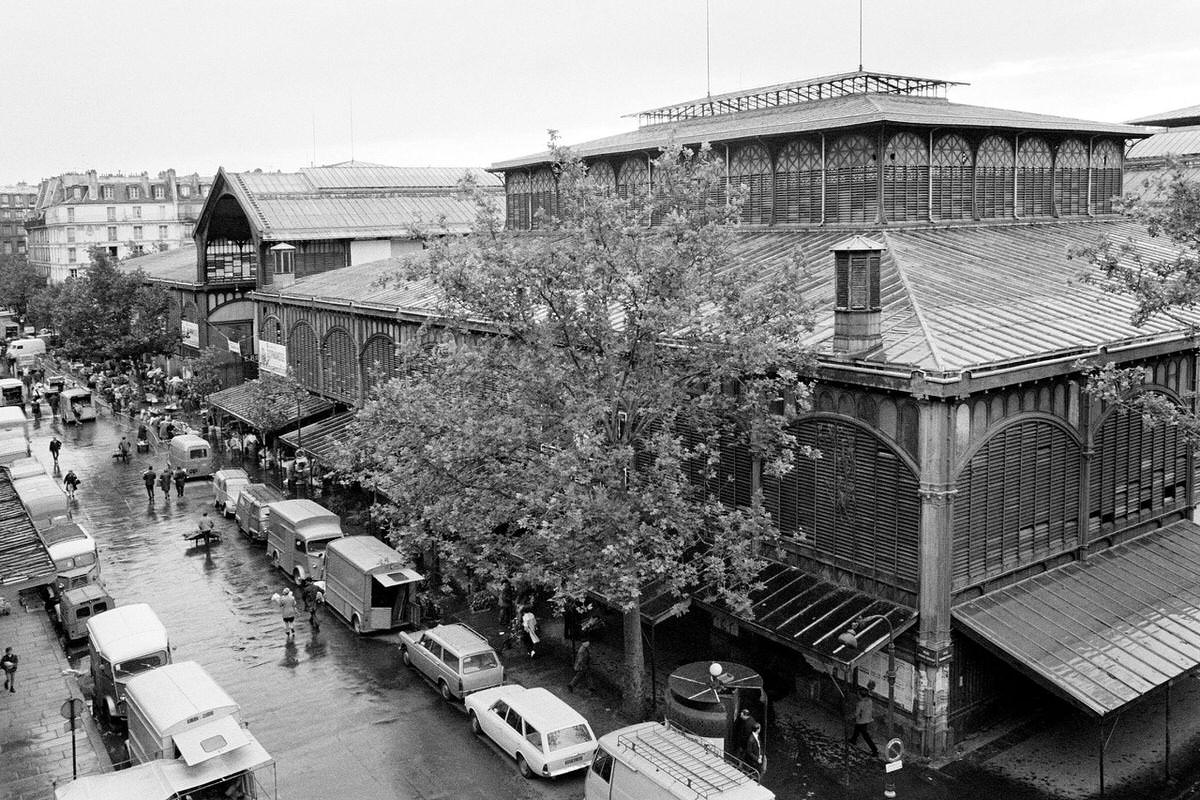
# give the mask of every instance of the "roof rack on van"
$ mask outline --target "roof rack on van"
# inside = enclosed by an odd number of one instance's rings
[[[693,791],[700,797],[708,797],[758,779],[758,772],[747,764],[696,738],[670,720],[665,720],[662,726],[640,728],[618,736],[618,745],[650,759],[655,767]],[[723,762],[724,769],[701,757],[703,751]],[[675,736],[669,736],[668,731],[683,736],[693,747],[682,745]]]

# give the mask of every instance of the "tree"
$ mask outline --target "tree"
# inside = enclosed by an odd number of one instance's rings
[[[298,401],[307,395],[307,391],[294,380],[269,373],[262,373],[260,378],[245,383],[246,401],[246,411],[249,423],[263,436],[269,431],[276,430],[285,426],[293,419]]]
[[[44,290],[47,282],[36,271],[24,254],[0,256],[0,296],[6,305],[16,311],[19,318],[24,318],[28,316],[31,302],[38,293]]]
[[[1188,179],[1183,163],[1173,160],[1153,178],[1145,182],[1141,196],[1123,200],[1120,206],[1127,215],[1144,225],[1151,239],[1165,240],[1160,246],[1146,247],[1130,239],[1118,240],[1105,235],[1092,245],[1074,250],[1071,255],[1087,263],[1081,279],[1106,291],[1131,297],[1136,304],[1130,320],[1138,326],[1155,315],[1178,309],[1194,310],[1200,302],[1200,185]],[[1138,391],[1148,377],[1142,367],[1121,368],[1112,363],[1080,362],[1088,377],[1087,391],[1100,400],[1137,413],[1149,424],[1166,424],[1179,429],[1193,445],[1200,444],[1200,417],[1189,407],[1179,405],[1160,393]]]
[[[169,294],[160,286],[148,284],[143,271],[122,272],[103,248],[93,247],[90,251],[92,265],[79,277],[69,279],[56,289],[49,312],[54,325],[61,337],[61,351],[67,358],[110,359],[137,359],[146,354],[162,354],[174,352],[181,336],[169,326],[171,303]]]
[[[763,563],[757,547],[778,534],[758,495],[747,508],[723,502],[733,483],[730,452],[737,447],[761,457],[768,473],[787,472],[796,443],[786,427],[808,395],[803,378],[813,362],[801,339],[811,329],[810,306],[797,292],[800,258],[786,259],[767,279],[737,257],[735,228],[742,192],[724,202],[722,172],[706,150],[667,149],[655,163],[653,192],[618,198],[588,177],[582,161],[555,146],[561,201],[560,216],[538,215],[544,233],[516,234],[500,230],[489,199],[478,195],[474,234],[464,240],[441,240],[402,277],[430,283],[444,298],[425,328],[427,346],[407,350],[411,373],[384,384],[359,412],[339,468],[367,485],[378,483],[392,500],[380,510],[400,547],[411,553],[435,551],[444,568],[553,589],[560,600],[597,592],[623,610],[627,702],[641,706],[644,669],[639,604],[651,584],[681,595],[698,590],[744,612]]]
[[[184,388],[185,397],[195,402],[197,406],[207,397],[223,388],[221,372],[227,360],[226,355],[221,349],[211,346],[204,349],[197,355],[183,359],[183,365],[187,374],[191,376]]]

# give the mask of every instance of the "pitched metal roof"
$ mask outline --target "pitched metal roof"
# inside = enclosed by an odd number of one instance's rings
[[[118,269],[128,272],[142,270],[151,280],[193,284],[197,284],[197,252],[194,245],[170,250],[148,254],[119,262]]]
[[[210,405],[229,414],[249,425],[254,425],[256,393],[251,381],[208,395],[207,399]],[[295,405],[289,402],[287,412],[287,421],[274,430],[284,429],[298,420],[303,420],[327,413],[333,408],[333,404],[322,398],[306,393],[300,403],[298,414]]]
[[[335,303],[353,303],[384,311],[389,314],[408,311],[418,314],[427,314],[435,308],[442,295],[430,281],[410,281],[400,278],[407,262],[403,259],[390,258],[378,261],[355,265],[298,279],[290,286],[280,289],[265,287],[256,291],[253,296],[257,299],[292,301],[322,300]]]
[[[1168,156],[1184,156],[1200,154],[1200,124],[1190,126],[1180,127],[1156,134],[1132,144],[1126,154],[1127,162],[1138,159],[1161,158]]]
[[[1179,125],[1192,125],[1200,122],[1200,104],[1175,110],[1153,114],[1130,121],[1130,124],[1143,125],[1160,125],[1168,127],[1175,127]]]
[[[55,565],[18,496],[6,471],[0,469],[0,586],[26,588],[53,583],[56,572]]]
[[[297,448],[299,442],[307,454],[327,464],[334,464],[339,449],[340,443],[348,438],[347,430],[354,420],[354,413],[347,412],[301,426],[299,431],[291,431],[282,435],[278,438],[292,448]]]
[[[886,122],[905,125],[1014,130],[1039,130],[1138,138],[1150,135],[1152,131],[1137,126],[1089,121],[1048,115],[952,103],[942,98],[862,94],[710,117],[704,117],[642,127],[637,130],[571,146],[572,153],[584,157],[635,151],[654,150],[671,142],[686,143],[728,141],[765,136],[834,130]],[[501,170],[547,163],[552,154],[545,152],[494,163],[490,169]]]
[[[1092,715],[1105,716],[1122,708],[1160,686],[1200,666],[1200,527],[1189,521],[1182,521],[988,594],[953,608],[953,619],[967,633],[1055,693]]]

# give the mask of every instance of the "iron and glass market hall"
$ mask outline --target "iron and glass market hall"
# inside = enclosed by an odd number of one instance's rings
[[[862,71],[705,98],[641,112],[637,130],[572,146],[593,179],[623,198],[651,190],[654,161],[665,145],[711,145],[730,186],[745,191],[735,251],[766,280],[799,249],[809,268],[795,289],[819,305],[809,344],[821,355],[813,408],[793,424],[797,445],[819,447],[823,459],[797,458],[795,471],[780,479],[765,474],[747,452],[731,448],[722,453],[723,501],[746,506],[759,491],[782,534],[748,616],[694,599],[726,635],[783,648],[814,695],[831,686],[826,674],[874,683],[879,700],[887,702],[885,646],[896,637],[895,709],[907,739],[928,756],[941,753],[1000,707],[1052,694],[1101,723],[1200,665],[1200,529],[1193,524],[1194,458],[1180,433],[1101,402],[1087,393],[1082,359],[1145,367],[1145,390],[1185,405],[1196,388],[1197,312],[1159,314],[1139,326],[1132,323],[1133,300],[1075,279],[1085,264],[1068,254],[1107,235],[1151,257],[1170,254],[1165,242],[1117,212],[1126,144],[1152,133],[1145,128],[958,104],[948,100],[951,82]],[[504,177],[508,228],[544,227],[559,203],[551,152],[493,164]],[[859,617],[885,617],[856,631],[857,648],[842,636]]]

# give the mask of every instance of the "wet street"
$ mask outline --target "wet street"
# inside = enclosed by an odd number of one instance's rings
[[[323,609],[319,633],[298,618],[295,643],[287,642],[278,609],[268,598],[287,584],[282,573],[271,569],[262,547],[238,535],[234,522],[215,516],[225,541],[206,550],[190,547],[181,534],[194,530],[202,511],[213,510],[213,492],[209,480],[189,482],[184,497],[148,502],[140,476],[148,460],[159,470],[166,461],[162,447],[125,465],[111,458],[121,434],[134,438],[131,427],[104,414],[97,423],[65,428],[45,417],[34,432],[34,456],[49,466],[48,442],[53,433],[63,440],[61,472],[74,469],[83,481],[75,505],[75,516],[99,541],[104,581],[119,604],[149,602],[164,623],[172,640],[174,661],[197,660],[242,707],[243,718],[277,762],[278,798],[578,798],[584,793],[581,775],[556,782],[522,780],[512,762],[472,735],[461,707],[444,703],[422,679],[402,666],[392,635],[358,638],[342,621]],[[87,655],[74,659],[76,668],[87,672]],[[119,735],[108,734],[110,752],[119,747]]]

